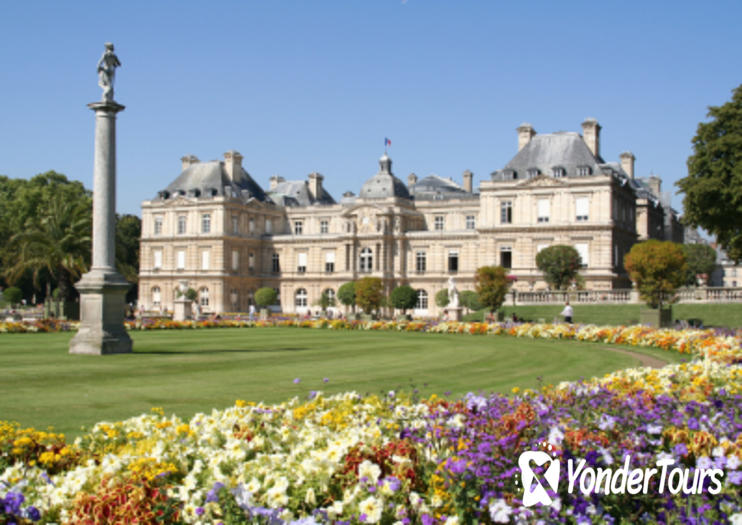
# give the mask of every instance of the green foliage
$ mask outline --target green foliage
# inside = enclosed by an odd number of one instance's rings
[[[473,311],[479,310],[483,307],[476,292],[471,290],[465,290],[460,293],[460,303],[465,307]]]
[[[337,298],[343,305],[355,307],[356,299],[355,282],[351,281],[347,282],[340,286],[337,292]]]
[[[698,244],[687,244],[682,246],[688,268],[685,280],[685,284],[690,285],[696,285],[697,281],[696,279],[698,275],[703,275],[710,276],[716,266],[716,251],[709,245],[697,243]]]
[[[255,302],[258,307],[264,308],[274,304],[277,299],[277,292],[273,288],[267,287],[262,287],[255,292],[254,297]]]
[[[356,282],[355,288],[356,304],[361,307],[365,314],[369,314],[381,306],[383,298],[383,284],[380,278],[374,277],[365,277]]]
[[[330,296],[327,289],[322,293],[316,303],[324,312],[330,307],[335,306],[336,302],[335,298]]]
[[[733,90],[732,100],[721,106],[710,106],[708,115],[712,120],[698,124],[696,136],[692,139],[693,153],[688,159],[688,175],[676,183],[685,195],[683,203],[685,221],[694,226],[700,226],[716,236],[719,243],[726,251],[730,258],[738,262],[742,261],[742,200],[740,196],[742,192],[742,84]]]
[[[435,294],[435,302],[438,307],[442,308],[446,307],[449,303],[448,290],[444,288],[440,290]]]
[[[198,294],[196,290],[192,288],[188,288],[185,293],[186,300],[187,299],[191,301],[195,301],[198,297]]]
[[[684,253],[681,245],[668,241],[649,240],[634,245],[624,259],[624,265],[628,272],[631,279],[636,285],[642,299],[652,308],[660,307],[671,300],[676,289],[684,283],[688,270]]]
[[[89,266],[91,245],[92,209],[90,198],[86,198],[79,201],[70,201],[61,193],[52,195],[37,216],[28,219],[24,227],[10,238],[5,256],[7,267],[4,274],[10,283],[14,283],[23,277],[27,271],[31,272],[34,284],[38,287],[43,277],[46,282],[47,294],[51,287],[50,276],[58,283],[61,299],[70,300],[73,294],[72,284]]]
[[[578,270],[581,265],[581,259],[579,254],[574,247],[567,245],[554,245],[541,250],[536,257],[536,264],[539,270],[543,272],[545,280],[553,288],[558,290],[567,289],[571,282],[577,278]]]
[[[477,269],[475,277],[476,289],[477,294],[482,306],[488,309],[491,313],[497,310],[504,302],[511,283],[511,281],[508,277],[506,269],[500,266],[485,266]]]
[[[22,300],[23,296],[22,291],[17,287],[7,287],[3,292],[3,296],[5,301],[11,305],[11,306],[19,304]]]
[[[390,305],[400,310],[404,313],[407,310],[415,307],[417,300],[417,293],[413,288],[408,285],[402,285],[393,289],[390,295],[389,300]]]

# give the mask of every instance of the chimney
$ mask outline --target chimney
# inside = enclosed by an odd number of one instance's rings
[[[661,185],[662,181],[661,178],[655,175],[651,175],[646,181],[651,190],[657,198],[661,197],[660,193],[661,191]]]
[[[600,158],[600,133],[601,127],[596,119],[592,118],[588,118],[582,123],[583,135],[583,139],[586,144],[592,153],[596,158]]]
[[[472,191],[473,173],[469,170],[465,170],[462,176],[463,180],[463,184],[464,190],[468,193],[472,193]]]
[[[181,158],[182,166],[182,170],[184,171],[185,170],[193,164],[198,163],[199,159],[194,155],[187,155]]]
[[[635,157],[632,152],[626,151],[620,154],[620,161],[623,171],[625,171],[629,178],[634,179],[634,175]]]
[[[416,184],[418,180],[418,176],[414,173],[410,173],[408,176],[408,188],[410,188]]]
[[[322,191],[322,185],[323,177],[320,173],[313,172],[308,175],[308,186],[309,192],[313,201],[317,200],[321,197]]]
[[[269,187],[270,191],[271,191],[275,190],[280,183],[285,182],[284,178],[278,175],[275,175],[270,177],[269,181],[270,185]]]
[[[536,133],[535,129],[534,129],[530,123],[523,123],[517,128],[518,136],[518,151],[519,151],[528,144]]]
[[[230,150],[224,154],[224,162],[225,170],[229,179],[234,182],[239,182],[242,178],[242,164],[243,156],[238,152],[234,150]]]

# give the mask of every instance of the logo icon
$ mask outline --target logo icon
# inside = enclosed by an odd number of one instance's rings
[[[529,507],[538,503],[542,505],[552,505],[552,500],[545,489],[543,481],[554,491],[557,492],[560,470],[560,464],[559,460],[553,458],[547,453],[543,451],[526,451],[521,454],[518,460],[518,464],[521,471],[521,480],[524,491],[523,498],[523,506]],[[539,479],[531,466],[531,462],[540,467],[548,463],[548,466]]]

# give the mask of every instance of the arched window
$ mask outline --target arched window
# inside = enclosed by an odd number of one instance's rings
[[[230,300],[232,307],[233,311],[237,311],[239,307],[239,292],[237,288],[232,288],[230,292]]]
[[[297,308],[302,307],[306,307],[308,303],[307,300],[307,290],[301,288],[296,291],[295,298],[295,305]]]
[[[199,292],[199,302],[200,306],[208,306],[209,304],[209,292],[208,288],[201,288]]]
[[[421,310],[428,310],[428,295],[426,291],[421,289],[417,291],[417,302],[414,309]]]
[[[159,287],[156,286],[151,289],[151,293],[152,301],[153,306],[158,307],[161,305],[161,291]]]
[[[373,266],[373,257],[372,250],[367,247],[362,249],[359,261],[360,265],[359,270],[362,273],[371,273]]]

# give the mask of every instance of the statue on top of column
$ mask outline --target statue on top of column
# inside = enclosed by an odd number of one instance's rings
[[[121,66],[119,59],[114,53],[114,46],[111,42],[105,44],[105,50],[98,63],[97,69],[99,77],[99,86],[103,89],[102,102],[113,102],[114,91],[113,89],[115,73],[115,68]]]
[[[459,295],[455,283],[454,279],[451,275],[448,280],[448,296],[449,302],[447,306],[451,308],[459,308]]]

